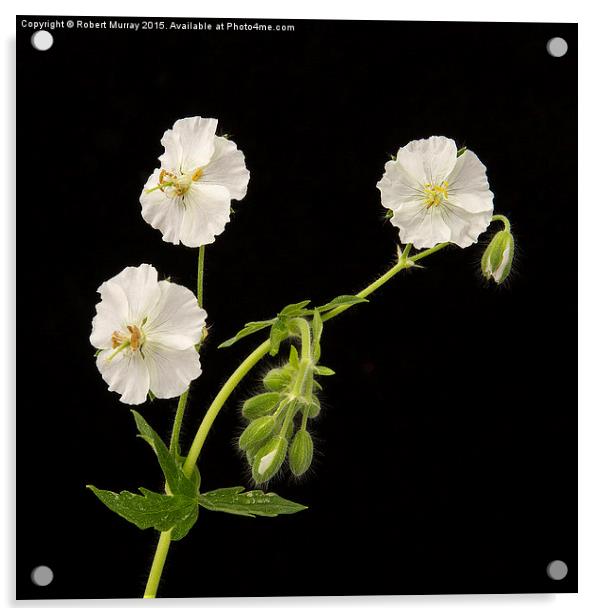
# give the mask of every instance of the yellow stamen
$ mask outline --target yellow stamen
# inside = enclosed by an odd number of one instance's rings
[[[439,206],[443,201],[448,199],[448,192],[449,184],[446,180],[439,184],[424,183],[424,202],[427,208],[434,206]]]

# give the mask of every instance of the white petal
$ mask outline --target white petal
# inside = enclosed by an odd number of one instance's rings
[[[158,301],[161,295],[161,290],[159,286],[157,270],[151,265],[147,264],[142,264],[137,267],[127,267],[121,272],[109,281],[119,285],[124,291],[128,301],[128,311],[127,318],[128,324],[138,324],[146,316],[148,312]]]
[[[129,305],[127,297],[123,288],[112,280],[102,283],[98,290],[101,296],[101,301],[96,306],[96,314],[93,319],[92,324],[92,332],[90,338],[91,344],[98,349],[107,349],[112,347],[112,334],[116,331],[122,331],[127,324],[128,313]]]
[[[230,194],[227,188],[221,186],[205,184],[198,182],[194,182],[184,196],[185,211],[180,236],[181,242],[190,247],[197,247],[212,243],[217,235],[222,233],[230,217]]]
[[[148,320],[145,326],[145,332],[149,342],[156,343],[175,349],[183,350],[195,346],[200,340],[207,316],[206,312],[198,306],[197,297],[188,289],[180,285],[166,281],[160,281],[159,285],[161,289],[161,296],[155,307],[151,311],[148,316]]]
[[[442,208],[443,219],[452,232],[449,241],[463,248],[468,246],[477,242],[479,235],[485,231],[491,222],[492,214],[491,210],[483,212],[471,212],[458,206],[446,202]]]
[[[149,178],[140,196],[140,201],[142,208],[142,218],[153,227],[161,231],[163,235],[163,240],[175,244],[179,244],[181,227],[184,216],[184,205],[182,197],[170,197],[159,189],[152,192],[147,191],[158,186],[160,170],[156,169]]]
[[[111,348],[100,353],[97,358],[97,366],[104,380],[109,386],[109,391],[115,391],[121,394],[120,402],[131,404],[141,404],[146,400],[149,389],[150,379],[147,367],[139,351],[134,352],[129,349],[125,349],[110,360],[108,358],[114,353]]]
[[[478,194],[490,194],[486,172],[486,168],[472,151],[468,150],[456,159],[454,167],[448,178],[449,186],[448,192],[452,201],[454,195],[463,193]]]
[[[396,160],[385,163],[385,172],[381,180],[377,183],[377,187],[381,192],[381,201],[383,206],[394,211],[404,203],[415,201],[424,198],[423,188],[417,180]]]
[[[441,208],[436,206],[428,208],[421,202],[415,202],[411,204],[405,204],[397,210],[391,221],[396,226],[400,228],[400,242],[405,243],[412,243],[417,248],[430,248],[439,243],[450,241],[451,232],[443,218]]]
[[[445,137],[434,136],[427,139],[415,140],[400,149],[397,155],[397,160],[406,171],[420,184],[428,183],[439,184],[447,178],[454,168],[457,157],[457,149],[454,141]]]
[[[215,150],[212,158],[208,165],[203,168],[203,174],[200,180],[201,183],[214,184],[225,186],[230,192],[231,199],[241,200],[246,195],[247,187],[250,176],[249,171],[246,169],[244,155],[237,147],[235,143],[223,137],[215,137]]]
[[[161,141],[166,151],[159,159],[164,169],[181,172],[190,172],[199,167],[204,167],[210,160],[214,152],[214,139],[217,126],[217,120],[211,118],[207,119],[197,116],[177,120],[172,129],[166,131]]]
[[[201,373],[199,355],[194,347],[182,350],[175,350],[162,345],[153,343],[145,345],[144,351],[150,377],[150,389],[157,398],[172,398],[181,395],[189,386],[192,380],[196,379]]]

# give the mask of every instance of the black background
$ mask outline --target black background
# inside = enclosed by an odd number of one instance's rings
[[[517,242],[517,265],[510,284],[501,290],[483,284],[478,266],[486,238],[470,249],[449,249],[424,261],[427,269],[399,275],[364,304],[327,324],[323,346],[323,361],[338,373],[324,382],[323,413],[312,427],[319,449],[310,477],[299,482],[284,478],[269,486],[281,495],[309,505],[307,512],[272,519],[249,519],[204,511],[187,539],[172,546],[160,590],[160,596],[560,592],[577,590],[576,417],[576,25],[295,21],[295,32],[153,32],[57,30],[51,51],[34,51],[17,19],[19,284],[18,295],[18,495],[17,588],[19,598],[137,597],[142,594],[156,539],[154,531],[140,531],[104,508],[84,486],[87,482],[110,490],[162,487],[152,451],[138,438],[130,412],[107,388],[97,371],[88,338],[99,284],[128,266],[148,262],[176,282],[195,288],[196,250],[168,244],[140,217],[139,192],[161,153],[160,138],[178,117],[213,116],[244,152],[251,175],[249,190],[225,231],[206,251],[206,302],[211,330],[202,354],[203,375],[194,385],[182,437],[187,447],[208,403],[237,364],[262,338],[248,339],[225,351],[215,347],[248,320],[269,318],[286,303],[308,299],[318,302],[363,288],[393,263],[397,231],[384,219],[376,184],[390,155],[411,139],[443,134],[474,150],[487,167],[497,212],[510,215]],[[238,405],[256,390],[266,363],[245,380],[217,419],[202,454],[203,490],[248,483],[248,472],[233,443],[242,426]],[[138,407],[151,424],[167,438],[176,400]],[[56,576],[50,587],[37,588],[28,579],[32,567],[50,565]],[[569,576],[559,583],[546,578],[546,564],[555,558],[568,562]],[[546,40],[559,35],[568,41],[569,53],[559,60],[546,54]]]

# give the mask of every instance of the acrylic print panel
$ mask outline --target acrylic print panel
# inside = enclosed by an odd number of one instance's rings
[[[575,343],[576,303],[576,25],[561,24],[425,23],[27,16],[17,18],[19,220],[20,224],[17,597],[21,598],[197,597],[201,596],[572,592],[577,591]],[[224,346],[241,329],[246,336]]]

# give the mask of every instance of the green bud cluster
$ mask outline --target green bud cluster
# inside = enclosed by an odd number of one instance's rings
[[[259,484],[267,482],[277,474],[287,460],[290,471],[296,476],[302,476],[311,466],[314,448],[312,438],[307,429],[308,420],[316,418],[320,412],[320,402],[314,392],[322,389],[314,377],[335,374],[332,370],[317,363],[320,356],[320,339],[322,331],[322,322],[319,312],[315,310],[310,330],[308,321],[300,318],[297,327],[303,331],[300,353],[293,342],[287,363],[280,367],[271,369],[263,378],[263,391],[244,402],[241,415],[249,422],[239,439],[239,446],[245,453],[255,482]]]

